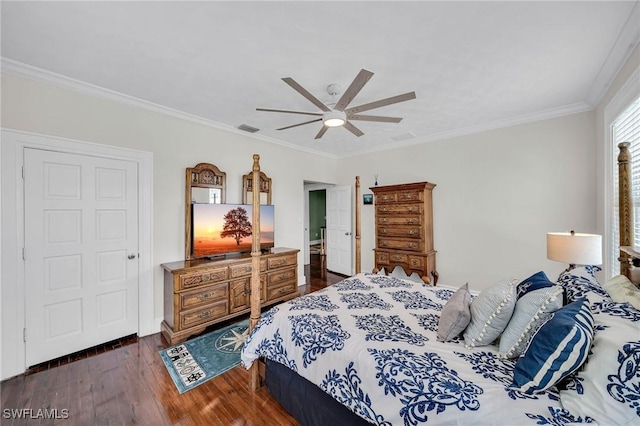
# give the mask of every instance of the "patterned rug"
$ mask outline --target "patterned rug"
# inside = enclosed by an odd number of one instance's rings
[[[239,322],[160,351],[160,355],[174,383],[181,394],[223,373],[240,364],[240,353],[248,334],[248,320]]]

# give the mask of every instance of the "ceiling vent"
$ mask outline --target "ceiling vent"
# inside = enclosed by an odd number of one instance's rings
[[[244,131],[252,133],[259,131],[259,129],[248,125],[246,124],[242,124],[237,127],[237,128]]]
[[[417,136],[414,133],[410,132],[402,134],[390,138],[396,141],[402,141],[414,138]]]

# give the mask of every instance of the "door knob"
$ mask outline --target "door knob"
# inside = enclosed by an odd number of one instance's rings
[[[135,259],[136,257],[136,255],[134,254],[130,254],[127,256],[129,260]]]

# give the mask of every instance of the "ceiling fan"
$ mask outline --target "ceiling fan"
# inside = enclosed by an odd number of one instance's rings
[[[365,121],[399,123],[403,118],[395,117],[359,114],[362,112],[417,98],[414,91],[349,108],[347,107],[375,73],[362,69],[339,99],[335,104],[325,104],[305,89],[290,76],[281,79],[322,111],[320,112],[311,112],[275,109],[261,108],[255,108],[258,111],[286,113],[316,116],[320,118],[276,129],[282,130],[322,121],[323,126],[314,138],[320,139],[330,127],[338,127],[342,126],[358,137],[365,134],[350,121]],[[336,84],[332,84],[327,87],[327,91],[332,97],[339,94],[340,86]]]

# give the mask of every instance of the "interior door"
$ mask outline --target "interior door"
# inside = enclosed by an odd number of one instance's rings
[[[138,331],[138,218],[137,167],[136,162],[34,149],[24,149],[25,259],[26,365],[30,366],[134,333]]]
[[[350,276],[353,272],[352,259],[352,190],[351,186],[335,186],[327,189],[327,205],[326,246],[327,269],[334,272]]]

